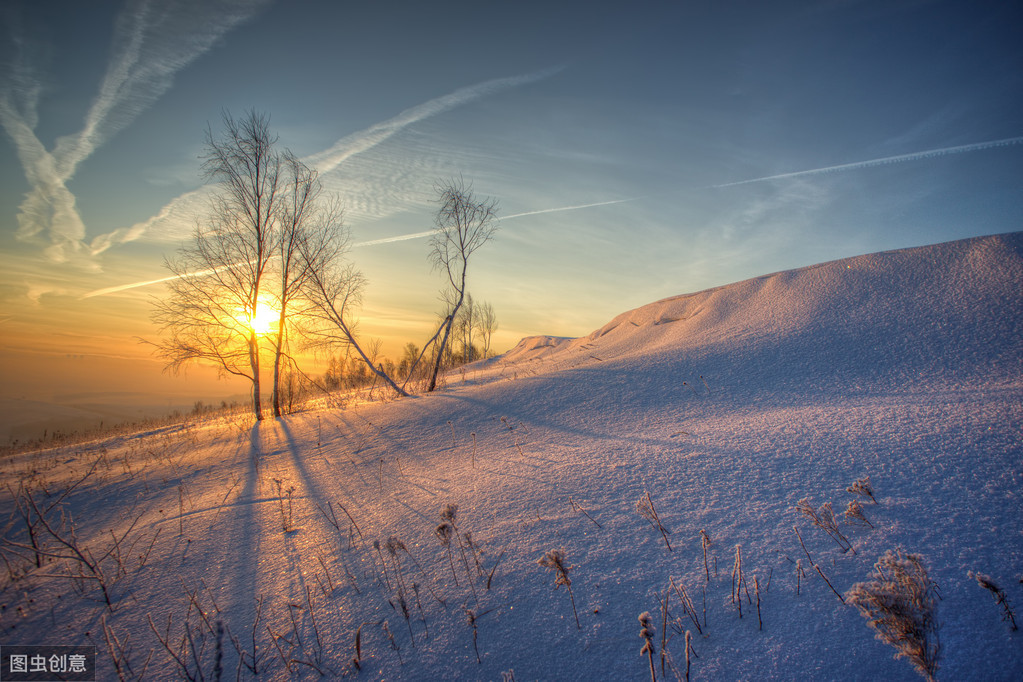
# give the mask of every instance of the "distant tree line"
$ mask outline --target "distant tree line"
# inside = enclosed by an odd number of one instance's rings
[[[264,371],[270,375],[273,416],[291,411],[304,385],[318,385],[326,390],[351,389],[378,384],[401,397],[417,390],[434,391],[443,370],[489,356],[497,319],[490,303],[477,303],[467,289],[470,256],[491,239],[496,229],[497,207],[495,200],[476,196],[471,185],[458,178],[436,184],[438,206],[427,260],[444,279],[437,330],[421,348],[409,341],[397,363],[380,355],[380,342],[364,340],[358,333],[356,313],[367,281],[349,257],[350,237],[339,198],[325,194],[317,173],[277,143],[266,114],[251,111],[238,121],[225,112],[221,134],[207,130],[201,170],[214,189],[206,214],[197,221],[192,240],[165,262],[172,275],[167,296],[155,302],[153,317],[162,337],[151,345],[174,373],[197,361],[214,365],[222,375],[244,376],[252,385],[252,414],[263,419],[262,382]],[[329,355],[328,369],[320,382],[304,373],[297,362],[297,350],[309,350]]]

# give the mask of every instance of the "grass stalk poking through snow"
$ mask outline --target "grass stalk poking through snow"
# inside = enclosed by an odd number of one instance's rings
[[[731,593],[730,598],[737,606],[739,617],[742,618],[741,599],[741,591],[744,579],[742,567],[741,545],[737,544],[735,547],[735,557],[733,567],[732,576]]]
[[[685,631],[685,653],[686,667],[685,678],[686,682],[689,682],[690,678],[691,664],[691,657],[695,657],[695,651],[692,646],[691,642],[692,638],[690,631]]]
[[[853,604],[868,621],[868,625],[876,631],[876,638],[896,648],[896,658],[903,657],[908,659],[927,680],[935,681],[940,653],[940,644],[938,636],[937,603],[940,598],[936,583],[930,579],[919,555],[888,550],[876,562],[872,581],[854,584],[847,593],[848,603]]]
[[[446,522],[441,522],[434,531],[440,541],[442,546],[446,548],[450,566],[456,587],[459,585],[457,575],[455,570],[450,546],[454,531],[452,525]]]
[[[674,578],[670,578],[669,583],[671,589],[673,589],[678,597],[683,609],[683,613],[688,616],[693,623],[700,634],[702,635],[702,628],[692,600],[681,579],[676,583]]]
[[[709,565],[707,559],[707,551],[712,543],[709,534],[703,529],[700,530],[701,543],[703,554],[703,558],[705,566],[706,581],[708,584],[710,580]]]
[[[564,550],[560,549],[552,549],[545,553],[537,562],[539,565],[555,572],[555,589],[562,585],[566,587],[569,593],[573,612],[577,625],[577,629],[581,629],[581,625],[579,621],[574,599],[569,572],[574,566],[568,565]]]
[[[842,533],[835,518],[835,513],[832,509],[831,502],[826,502],[815,509],[809,498],[805,497],[796,503],[796,510],[810,520],[812,524],[829,535],[842,549],[843,553],[852,550],[853,555],[857,551],[852,548],[852,544]]]
[[[1003,610],[1002,620],[1010,622],[1012,631],[1018,630],[1013,611],[1005,593],[998,585],[994,583],[992,578],[984,574],[969,571],[967,576],[976,580],[979,586],[991,592],[997,604],[1001,606]]]
[[[465,608],[464,611],[467,617],[467,621],[473,632],[473,641],[474,649],[478,664],[482,663],[478,647],[478,638],[477,615],[475,611]]]
[[[872,523],[867,518],[864,513],[862,505],[856,500],[852,500],[848,504],[844,513],[847,523],[854,524],[865,525],[870,528],[874,528]]]
[[[756,599],[756,603],[758,618],[758,629],[762,630],[761,604],[760,587],[758,577],[754,575],[754,583]]]
[[[665,542],[668,551],[673,551],[667,536],[671,533],[663,524],[652,502],[649,492],[646,492],[644,496],[636,503],[636,511],[652,525],[656,530],[660,532]]]
[[[653,637],[655,632],[649,612],[644,612],[639,615],[638,619],[641,625],[640,637],[644,639],[644,644],[639,654],[648,656],[650,674],[652,682],[656,682],[656,673],[653,659],[655,652],[655,648],[653,642]]]
[[[602,528],[601,524],[594,519],[588,512],[588,511],[576,502],[574,500],[572,496],[570,496],[569,499],[570,504],[574,510],[580,512],[585,516],[595,525],[599,528]]]
[[[293,508],[292,499],[295,487],[290,485],[287,489],[283,489],[284,480],[274,477],[273,482],[277,490],[282,524],[282,530],[286,533],[290,532],[294,530],[293,521]],[[287,494],[287,507],[285,507],[284,495]]]
[[[660,660],[662,678],[666,673],[668,616],[668,602],[670,595],[670,589],[665,591],[665,593],[661,601],[662,628]]]
[[[865,477],[857,480],[846,489],[848,492],[870,498],[872,503],[877,504],[872,488],[869,475]]]
[[[843,603],[845,603],[845,599],[834,587],[817,564],[811,558],[800,534],[797,527],[793,525],[793,529],[796,534],[802,548],[807,557],[810,564],[817,572],[829,587]],[[797,561],[797,575],[803,572]]]
[[[841,532],[836,522],[830,501],[826,502],[815,510],[809,499],[804,497],[797,502],[796,509],[814,525],[823,530],[839,545],[843,552],[851,551],[855,554],[851,543]]]

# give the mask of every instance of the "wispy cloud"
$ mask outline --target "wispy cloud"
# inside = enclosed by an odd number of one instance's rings
[[[561,71],[564,67],[560,66],[528,74],[486,81],[462,88],[405,110],[387,120],[341,138],[328,149],[306,157],[302,160],[322,174],[328,173],[355,156],[371,150],[408,126],[487,96],[547,78]],[[91,242],[92,253],[100,253],[116,243],[131,241],[155,230],[180,237],[190,230],[207,194],[207,190],[202,189],[182,194],[164,206],[158,214],[145,221],[97,237]],[[99,296],[164,282],[176,278],[170,277],[126,284],[97,290],[84,294],[82,298]],[[352,247],[364,247],[426,237],[432,234],[431,230],[355,243]],[[603,205],[626,200],[616,200],[591,205]],[[569,210],[574,207],[567,207],[553,210]]]
[[[211,48],[221,36],[268,4],[269,0],[222,0],[218,2],[165,3],[148,0],[131,0],[116,19],[111,58],[97,94],[79,132],[58,139],[51,153],[37,138],[39,80],[29,55],[31,48],[21,27],[13,38],[17,52],[14,74],[0,89],[0,123],[14,142],[30,188],[19,208],[19,239],[30,240],[45,232],[49,239],[45,252],[52,261],[64,261],[73,253],[101,250],[109,244],[102,238],[90,249],[85,246],[86,229],[75,205],[75,198],[66,186],[81,164],[114,135],[128,125],[171,87],[175,74]],[[130,229],[116,235],[123,240],[133,235]]]
[[[392,118],[340,139],[329,149],[307,157],[304,161],[322,173],[327,173],[356,154],[369,150],[410,125],[488,96],[545,79],[563,70],[563,65],[528,74],[490,80],[461,88],[403,111]]]
[[[862,169],[884,165],[920,160],[1014,145],[1023,144],[1023,136],[964,145],[947,147],[844,164],[762,177],[710,186],[714,189],[723,188],[761,182]]]
[[[811,212],[827,202],[827,198],[816,188],[798,182],[798,186],[780,196],[743,207],[715,227],[714,232],[725,236],[727,242],[736,234],[748,232],[753,226],[761,225],[782,209],[790,222],[793,210]],[[1023,136],[1005,139],[943,148],[839,165],[763,177],[711,186],[715,189],[780,179],[799,179],[809,176],[945,156],[1019,144],[1023,144]],[[550,213],[570,211],[638,201],[649,197],[630,197],[605,201],[541,209],[503,216],[503,220],[507,220]],[[434,231],[429,230],[354,243],[352,247],[367,247],[429,237]],[[82,298],[103,295],[163,282],[175,278],[171,277],[106,288],[87,293]],[[179,210],[173,201],[153,221],[163,219]],[[193,192],[178,198],[175,202],[194,201],[199,192]],[[140,224],[128,229],[140,234],[145,231],[146,225]],[[385,124],[379,124],[366,130],[372,131]],[[340,150],[340,143],[331,149]],[[370,147],[364,147],[358,151],[367,151]],[[354,135],[343,139],[354,140]]]
[[[1014,145],[1023,144],[1023,136],[923,151],[832,166],[761,177],[710,186],[711,190],[782,179],[796,179],[814,175],[861,169],[904,162],[920,160]],[[723,230],[729,234],[760,222],[765,215],[776,212],[778,206],[800,205],[804,207],[818,204],[822,199],[808,187],[800,186],[799,192],[786,192],[782,197],[757,202],[742,209],[739,214],[732,217]],[[630,197],[598,202],[541,209],[503,216],[501,220],[507,220],[545,214],[571,211],[637,201],[650,197]],[[424,231],[357,243],[352,246],[373,246],[431,236],[432,231]]]
[[[357,156],[373,149],[401,131],[416,123],[489,96],[548,78],[564,69],[563,65],[527,74],[489,80],[461,88],[409,108],[386,120],[341,138],[327,149],[310,155],[302,159],[304,163],[317,170],[321,176],[326,176]],[[195,218],[203,208],[207,190],[201,189],[181,195],[165,205],[158,214],[146,220],[99,237],[93,241],[93,251],[98,253],[116,243],[130,241],[146,234],[173,239],[184,237],[192,229]],[[363,199],[361,203],[373,202],[369,199]]]

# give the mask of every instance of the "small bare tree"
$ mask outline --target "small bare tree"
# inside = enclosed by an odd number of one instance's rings
[[[264,280],[274,254],[274,227],[281,191],[281,156],[275,148],[277,138],[270,133],[268,116],[253,111],[236,121],[228,112],[223,115],[224,133],[218,138],[208,129],[202,167],[204,176],[217,184],[206,220],[197,224],[193,243],[182,247],[176,257],[165,264],[175,277],[168,282],[169,296],[157,302],[153,320],[169,338],[156,344],[157,352],[167,363],[167,369],[175,371],[194,361],[213,363],[221,373],[246,377],[252,383],[253,413],[262,420],[260,380],[260,336],[264,331],[257,324]]]
[[[497,210],[496,200],[487,198],[477,198],[471,186],[459,179],[447,181],[437,187],[439,207],[436,217],[436,230],[431,240],[431,250],[429,258],[434,268],[443,272],[447,279],[443,300],[448,302],[447,310],[437,334],[440,338],[427,391],[435,390],[438,375],[455,318],[464,301],[466,294],[468,263],[471,255],[491,238],[496,230]]]
[[[455,320],[455,325],[461,345],[461,363],[466,364],[475,360],[475,350],[473,344],[478,324],[478,306],[475,302],[470,292],[466,292],[463,304]]]
[[[488,302],[484,302],[480,307],[478,316],[479,320],[479,335],[481,343],[481,351],[483,360],[490,357],[492,335],[498,328],[497,318],[492,305]]]

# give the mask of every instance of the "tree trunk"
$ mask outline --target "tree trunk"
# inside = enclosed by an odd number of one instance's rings
[[[460,282],[461,286],[457,289],[458,295],[458,299],[450,314],[445,321],[447,328],[438,349],[438,353],[431,379],[427,392],[431,392],[435,390],[438,375],[444,352],[450,333],[453,322],[465,298],[467,257],[463,255]]]
[[[252,371],[253,397],[253,409],[257,420],[262,420],[263,416],[261,406],[261,395],[260,374],[259,357],[258,338],[255,331],[251,331],[249,339],[249,354]]]
[[[286,316],[286,305],[282,304],[280,313],[274,360],[273,373],[273,390],[272,394],[273,412],[275,418],[282,417],[282,412],[280,402],[280,367],[284,341]]]
[[[444,323],[445,327],[445,332],[441,342],[438,347],[437,351],[437,355],[427,392],[431,392],[435,390],[440,366],[443,360],[443,354],[451,329],[453,318],[453,314],[446,318]]]

